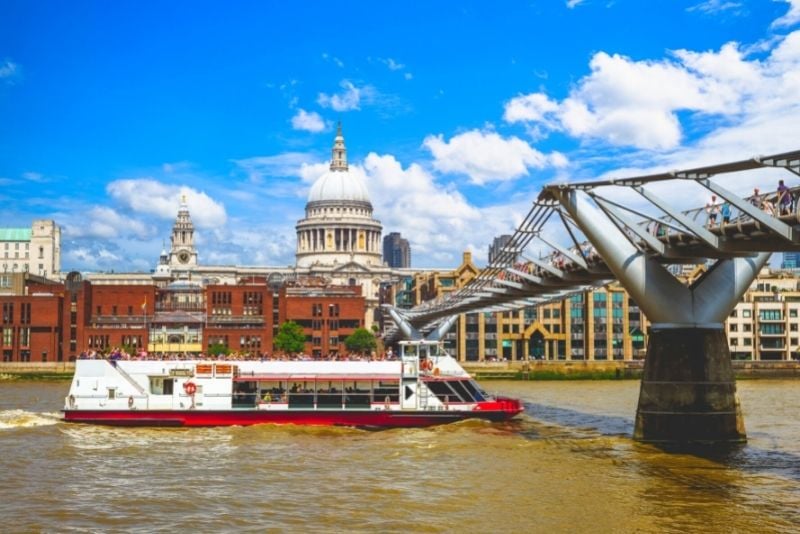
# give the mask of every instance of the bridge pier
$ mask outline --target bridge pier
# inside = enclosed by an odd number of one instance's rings
[[[685,445],[697,443],[735,443],[747,441],[724,329],[724,321],[770,257],[768,253],[754,253],[749,257],[718,259],[705,274],[688,287],[671,275],[665,267],[636,247],[628,234],[620,230],[605,214],[589,201],[586,193],[578,190],[563,190],[559,200],[594,246],[607,265],[652,323],[633,437],[641,441]]]
[[[651,331],[635,422],[634,438],[643,442],[677,444],[742,443],[747,441],[741,409],[736,392],[736,385],[725,331],[720,328],[696,328],[690,327],[660,328],[655,324]]]

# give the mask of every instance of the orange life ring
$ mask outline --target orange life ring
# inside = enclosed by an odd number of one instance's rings
[[[192,382],[185,382],[183,387],[186,393],[191,396],[195,394],[197,389],[196,383]]]
[[[428,359],[423,362],[423,368],[428,371],[431,371],[433,368],[433,362],[429,359]]]

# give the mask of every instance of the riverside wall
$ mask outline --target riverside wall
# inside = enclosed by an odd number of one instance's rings
[[[542,361],[520,362],[465,362],[461,365],[472,375],[480,380],[501,379],[557,380],[562,379],[640,379],[645,363],[641,361]],[[0,362],[0,378],[70,378],[74,372],[74,362]],[[732,361],[735,376],[740,379],[761,378],[800,378],[800,361]]]

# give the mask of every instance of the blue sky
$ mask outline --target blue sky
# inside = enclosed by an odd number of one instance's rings
[[[0,11],[0,227],[28,227],[34,218],[52,218],[62,225],[62,270],[146,271],[154,267],[176,214],[180,196],[185,193],[197,230],[201,264],[293,265],[296,221],[302,217],[309,186],[326,169],[337,121],[342,121],[352,171],[365,179],[384,232],[399,231],[411,241],[413,267],[455,267],[466,249],[481,263],[493,236],[513,231],[543,183],[684,167],[794,149],[800,144],[800,0],[583,0],[440,2],[46,2],[5,0]]]

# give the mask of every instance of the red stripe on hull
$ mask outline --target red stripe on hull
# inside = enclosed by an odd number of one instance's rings
[[[386,428],[407,427],[422,427],[448,423],[471,418],[476,418],[494,421],[503,421],[511,418],[518,414],[519,410],[499,410],[486,409],[475,411],[452,412],[416,411],[391,411],[387,410],[355,411],[293,410],[281,411],[259,410],[226,410],[222,411],[202,410],[64,410],[64,421],[96,424],[122,426],[243,426],[259,424],[284,424]]]

